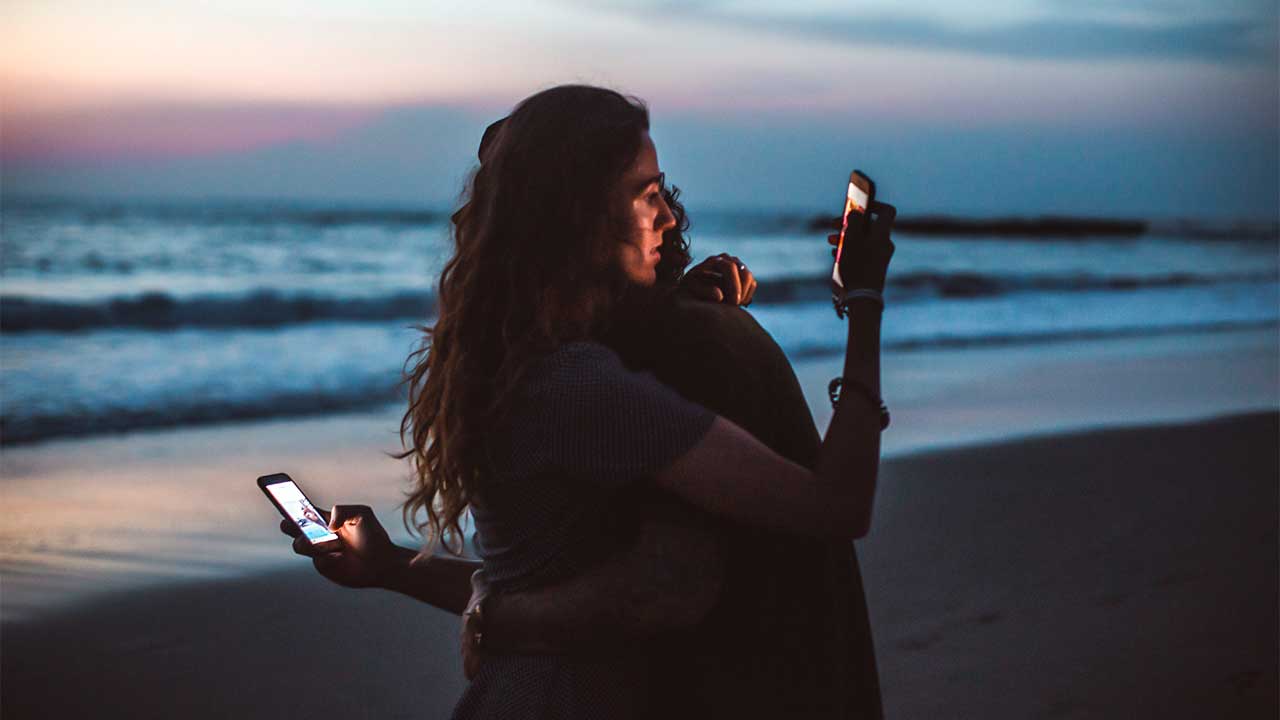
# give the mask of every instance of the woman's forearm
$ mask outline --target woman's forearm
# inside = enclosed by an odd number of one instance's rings
[[[479,561],[449,556],[436,556],[418,559],[416,551],[397,546],[395,560],[384,581],[382,587],[408,596],[454,614],[461,615],[466,608],[472,591],[471,575],[482,566]]]
[[[881,308],[870,300],[856,300],[849,304],[847,345],[840,398],[824,438],[815,473],[822,482],[848,484],[842,494],[853,507],[852,515],[858,520],[853,530],[854,537],[862,537],[869,528],[880,456],[880,423],[879,408],[854,387],[860,385],[876,397],[880,397],[880,346]]]
[[[616,648],[628,642],[646,639],[662,632],[690,627],[701,621],[718,598],[724,571],[718,535],[706,523],[675,518],[669,513],[661,519],[652,519],[642,524],[639,535],[630,547],[587,571],[551,586],[518,592],[490,595],[486,609],[485,642],[498,651],[558,654]]]
[[[662,519],[643,523],[639,538],[628,550],[586,572],[552,586],[492,598],[495,636],[504,638],[503,645],[523,651],[561,652],[584,649],[603,643],[646,637],[655,633],[696,623],[716,599],[723,570],[716,536],[710,528],[686,518],[680,519],[669,508]],[[380,586],[461,616],[472,597],[472,575],[483,567],[480,561],[439,555],[423,561],[414,550],[397,546],[395,562]]]

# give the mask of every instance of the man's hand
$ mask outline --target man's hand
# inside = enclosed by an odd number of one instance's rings
[[[294,538],[293,548],[296,553],[311,558],[318,572],[334,583],[350,588],[386,587],[388,578],[403,559],[403,553],[394,545],[370,508],[363,505],[336,505],[331,513],[321,512],[331,529],[341,540],[341,548],[335,552],[319,552],[289,520],[282,520],[280,527],[282,532]]]
[[[744,306],[750,305],[757,287],[757,282],[753,274],[739,258],[722,253],[706,259],[685,273],[680,282],[680,287],[694,297],[712,302],[723,302]]]
[[[480,669],[483,655],[482,641],[484,640],[484,630],[483,625],[486,618],[480,610],[489,593],[483,570],[477,570],[472,576],[472,593],[464,612],[460,638],[461,652],[465,677],[472,681]]]

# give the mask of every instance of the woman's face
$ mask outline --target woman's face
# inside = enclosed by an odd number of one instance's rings
[[[628,278],[637,285],[652,286],[656,281],[656,268],[661,258],[658,250],[662,243],[664,233],[674,227],[676,221],[663,196],[664,179],[659,168],[656,149],[649,135],[646,131],[642,135],[641,148],[633,164],[624,174],[621,182],[622,202],[624,206],[622,215],[630,232],[619,246],[619,263]]]

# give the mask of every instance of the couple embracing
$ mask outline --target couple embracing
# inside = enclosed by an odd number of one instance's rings
[[[339,552],[314,554],[302,537],[294,542],[324,576],[346,586],[388,588],[464,616],[463,653],[469,684],[454,711],[455,718],[773,717],[872,718],[882,715],[866,606],[852,541],[869,530],[883,420],[879,381],[881,293],[892,250],[893,208],[873,204],[870,223],[848,241],[838,263],[850,295],[838,301],[848,317],[843,389],[825,438],[820,438],[793,371],[779,347],[741,306],[751,302],[756,280],[737,258],[714,256],[690,271],[684,210],[661,172],[644,104],[607,89],[562,85],[530,96],[486,132],[464,206],[454,215],[454,252],[438,282],[438,317],[410,362],[409,401],[401,432],[416,473],[405,516],[429,541],[422,552],[394,546],[367,506],[338,505],[328,520],[344,544]],[[433,552],[435,545],[461,550],[463,513],[471,510],[480,562]]]

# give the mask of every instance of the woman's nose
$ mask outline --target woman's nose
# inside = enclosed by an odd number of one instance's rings
[[[663,198],[662,200],[659,214],[655,221],[656,229],[661,232],[665,232],[675,227],[676,220],[669,206]]]

